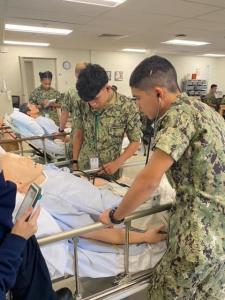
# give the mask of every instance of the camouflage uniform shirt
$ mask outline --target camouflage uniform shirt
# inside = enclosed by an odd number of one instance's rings
[[[141,135],[141,130],[140,115],[136,104],[125,96],[113,92],[113,98],[103,110],[97,112],[92,109],[89,104],[82,100],[77,102],[77,106],[75,109],[74,125],[76,129],[82,129],[84,136],[83,142],[79,156],[79,169],[90,169],[89,162],[90,158],[99,157],[100,164],[104,164],[114,160],[120,156],[124,134],[126,133],[130,142],[135,142],[140,141]]]
[[[74,114],[74,111],[76,106],[77,101],[80,101],[80,98],[75,88],[72,88],[65,94],[62,105],[62,110],[69,112],[71,114],[71,118]]]
[[[160,149],[172,157],[174,162],[167,175],[170,182],[176,190],[176,202],[173,208],[170,223],[168,251],[158,266],[151,282],[149,293],[149,299],[159,300],[164,299],[200,299],[225,299],[225,170],[225,122],[218,113],[200,101],[189,99],[186,94],[181,94],[160,120],[154,147]]]
[[[30,102],[40,106],[40,111],[43,116],[47,115],[52,119],[53,119],[58,125],[59,121],[56,109],[54,108],[44,108],[41,104],[42,101],[46,99],[50,100],[52,99],[56,99],[56,103],[60,103],[61,101],[61,96],[60,92],[51,87],[48,91],[44,89],[40,86],[34,90],[31,94],[29,98],[29,100]]]

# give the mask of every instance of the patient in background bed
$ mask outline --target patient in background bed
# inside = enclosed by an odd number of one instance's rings
[[[18,191],[24,193],[27,191],[31,183],[35,183],[41,186],[42,190],[42,206],[55,218],[62,229],[66,230],[95,223],[97,221],[100,214],[107,207],[114,207],[118,205],[123,198],[114,194],[110,191],[97,188],[87,181],[83,179],[76,177],[70,173],[66,173],[55,167],[42,165],[34,163],[30,158],[8,153],[0,156],[4,172],[6,179],[13,181],[17,186]],[[123,244],[125,239],[125,233],[123,229],[119,228],[107,228],[83,235],[82,237],[114,244]],[[156,243],[166,239],[166,235],[159,232],[165,227],[162,225],[143,232],[130,231],[130,243]]]
[[[58,129],[59,129],[55,122],[51,119],[47,117],[41,116],[38,107],[34,104],[28,103],[24,103],[20,105],[19,110],[21,112],[29,116],[35,120],[42,128],[44,130],[45,134],[52,135],[50,134],[58,133]]]

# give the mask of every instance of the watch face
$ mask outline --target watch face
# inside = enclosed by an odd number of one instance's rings
[[[63,63],[63,67],[65,70],[69,70],[71,67],[71,63],[68,61],[64,61]]]

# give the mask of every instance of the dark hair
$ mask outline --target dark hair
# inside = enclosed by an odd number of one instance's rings
[[[179,87],[177,81],[177,74],[175,69],[171,63],[166,59],[162,57],[156,55],[145,59],[138,65],[132,73],[130,79],[130,86],[145,91],[157,86],[163,87],[167,88],[170,92],[174,93],[178,91]]]
[[[53,74],[52,76],[52,72],[48,71],[44,71],[46,72],[39,72],[39,74],[40,80],[47,79],[52,80]]]
[[[80,72],[79,75],[76,86],[79,95],[81,99],[87,102],[93,100],[100,91],[108,82],[108,77],[106,71],[100,65],[94,64],[88,64],[87,67]]]
[[[213,88],[217,88],[217,85],[216,84],[212,84],[211,86],[211,90]]]
[[[28,106],[28,103],[24,103],[19,106],[19,111],[25,114],[28,114],[26,113],[31,110],[30,109]]]

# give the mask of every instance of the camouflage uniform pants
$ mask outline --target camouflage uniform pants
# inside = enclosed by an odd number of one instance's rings
[[[181,258],[171,259],[169,253],[164,256],[164,257],[158,266],[157,266],[150,283],[148,294],[148,299],[153,300],[225,300],[225,261],[211,261],[205,264],[201,265],[191,263]]]

